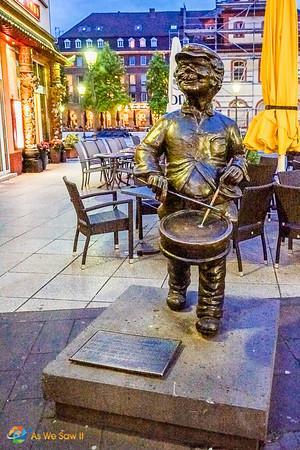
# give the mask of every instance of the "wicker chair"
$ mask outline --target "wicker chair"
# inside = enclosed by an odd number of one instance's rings
[[[274,175],[275,174],[277,165],[271,164],[272,163],[264,164],[259,164],[257,165],[249,163],[247,168],[249,177],[249,181],[243,181],[241,184],[241,188],[242,190],[247,187],[252,187],[266,185],[272,183]]]
[[[300,187],[282,185],[278,184],[279,185],[274,185],[275,195],[277,207],[279,224],[279,230],[276,250],[275,267],[278,268],[280,256],[281,243],[287,236],[288,240],[288,250],[292,252],[293,244],[293,239],[300,239]]]
[[[243,196],[241,200],[237,223],[233,226],[233,246],[236,251],[238,264],[238,268],[240,276],[243,276],[243,272],[241,255],[239,245],[240,242],[259,236],[261,237],[264,260],[267,265],[267,251],[264,232],[264,224],[267,212],[269,208],[273,192],[273,184],[268,184],[268,185],[252,187],[248,187],[244,189]]]
[[[300,170],[300,161],[296,159],[295,158],[292,162],[293,171],[294,170]]]
[[[129,262],[133,263],[133,200],[117,200],[117,191],[104,191],[80,196],[76,184],[67,180],[64,175],[63,179],[68,191],[77,215],[77,225],[72,252],[76,252],[77,248],[79,233],[81,232],[86,238],[82,259],[82,268],[84,268],[91,235],[114,232],[114,243],[116,250],[119,246],[118,231],[128,230]],[[111,194],[114,201],[109,202],[105,202],[88,207],[84,207],[84,199],[96,197]],[[128,210],[127,215],[118,209],[118,205],[127,204]],[[94,214],[89,213],[106,207],[112,207],[112,210],[99,212]]]
[[[278,172],[277,176],[278,174],[279,183],[282,185],[298,187],[300,187],[300,170],[292,170],[294,171]]]

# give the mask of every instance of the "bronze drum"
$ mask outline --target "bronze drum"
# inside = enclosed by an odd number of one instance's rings
[[[227,217],[220,215],[211,210],[203,227],[199,227],[206,211],[192,210],[182,210],[164,217],[160,223],[160,249],[165,256],[192,264],[198,264],[215,260],[220,258],[226,256],[230,248],[230,239],[233,227],[231,222]]]

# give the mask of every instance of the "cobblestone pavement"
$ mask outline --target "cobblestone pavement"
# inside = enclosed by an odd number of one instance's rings
[[[153,442],[123,435],[117,447],[111,442],[118,442],[118,435],[114,432],[95,430],[55,421],[51,404],[43,402],[40,386],[40,377],[43,367],[61,351],[88,323],[117,298],[132,284],[166,287],[167,283],[166,263],[161,255],[135,259],[132,265],[128,265],[126,233],[121,233],[120,251],[114,251],[112,235],[97,236],[90,244],[86,269],[80,270],[80,256],[83,244],[81,239],[77,255],[71,254],[75,223],[75,216],[62,181],[63,174],[77,183],[81,180],[79,162],[56,165],[50,165],[48,170],[40,174],[25,174],[0,184],[0,320],[0,375],[1,429],[0,448],[16,448],[5,436],[12,426],[20,424],[28,428],[57,432],[63,429],[73,433],[84,432],[84,441],[45,443],[25,441],[19,448],[40,448],[133,450],[142,448],[172,450],[187,448],[176,444]],[[231,254],[228,259],[226,294],[245,297],[281,299],[281,317],[269,425],[269,438],[264,450],[300,450],[300,251],[300,245],[295,241],[293,254],[288,254],[287,246],[283,246],[279,269],[274,269],[274,252],[277,229],[276,217],[272,216],[272,222],[266,224],[269,266],[264,266],[260,241],[256,239],[241,244],[244,272],[244,277],[239,277],[235,255]],[[157,220],[155,216],[145,216],[145,240],[154,244],[157,239]],[[192,289],[197,287],[197,278],[195,270],[192,275]],[[92,188],[96,188],[98,181],[95,175]]]

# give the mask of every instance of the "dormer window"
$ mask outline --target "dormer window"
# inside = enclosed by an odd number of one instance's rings
[[[103,31],[103,26],[97,26],[96,29],[96,31]]]
[[[82,44],[81,45],[81,40],[80,39],[76,39],[75,42],[75,48],[81,48]]]
[[[124,46],[124,40],[122,38],[118,38],[117,41],[117,47],[119,48],[123,48]]]
[[[134,31],[141,31],[142,29],[142,25],[135,25],[134,29],[136,30]]]
[[[177,25],[170,25],[170,30],[175,31],[177,30]]]
[[[183,45],[187,45],[189,42],[189,38],[186,36],[184,36],[183,41],[182,40]]]
[[[87,48],[91,48],[93,45],[93,43],[92,39],[87,39],[86,42],[86,46]]]
[[[104,44],[104,40],[101,38],[100,37],[97,41],[97,47],[99,48],[103,48]]]
[[[151,39],[151,46],[152,48],[156,48],[157,46],[157,38],[153,37]]]
[[[135,39],[131,38],[128,40],[128,44],[130,48],[135,48]]]
[[[140,47],[146,47],[146,39],[142,37],[141,39],[140,37],[139,44],[140,42]]]
[[[71,41],[69,39],[65,39],[64,42],[64,47],[66,48],[70,48],[71,46]]]

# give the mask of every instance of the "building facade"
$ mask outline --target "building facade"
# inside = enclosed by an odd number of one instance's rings
[[[9,173],[34,172],[42,171],[42,165],[37,144],[44,140],[49,140],[57,133],[61,132],[61,112],[59,108],[60,99],[63,88],[60,79],[60,64],[65,62],[65,58],[59,53],[54,44],[54,39],[50,33],[50,17],[48,0],[1,0],[0,19],[0,177],[6,177]]]
[[[224,62],[225,68],[224,85],[215,100],[215,108],[236,119],[242,131],[246,131],[249,122],[258,111],[264,108],[260,78],[260,65],[264,16],[266,0],[216,0],[216,9],[203,11],[188,11],[185,7],[177,11],[161,12],[151,8],[145,13],[98,13],[92,14],[58,38],[60,51],[66,56],[73,56],[73,66],[68,69],[68,80],[71,93],[68,115],[65,119],[65,123],[72,127],[76,125],[84,125],[84,112],[80,110],[78,86],[83,81],[86,68],[84,53],[90,49],[100,50],[106,41],[123,58],[127,74],[128,91],[132,99],[131,105],[121,113],[122,124],[129,126],[149,126],[149,111],[147,103],[146,74],[151,57],[155,51],[160,52],[168,62],[172,38],[178,36],[182,44],[190,42],[198,42],[208,46],[218,52]]]

